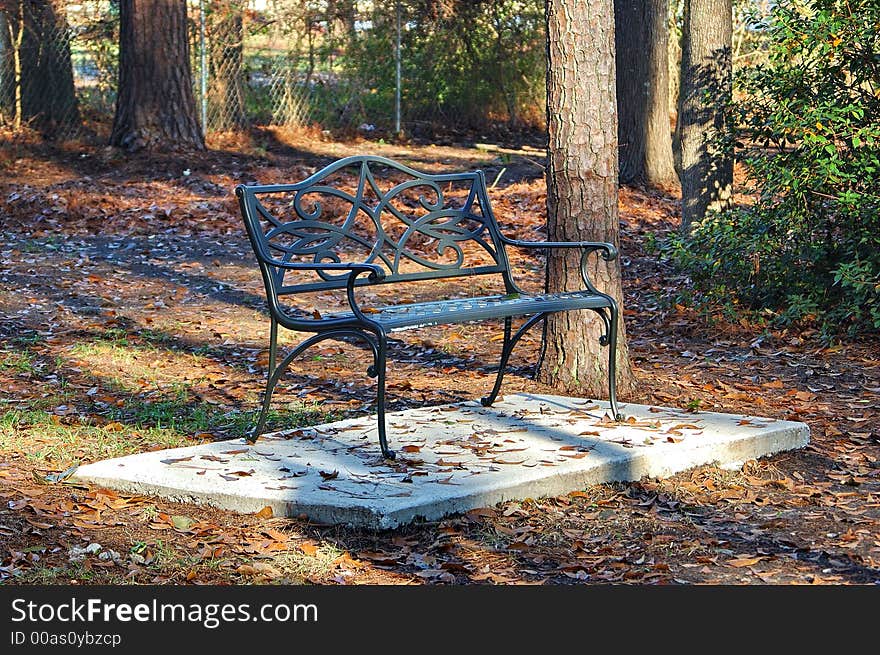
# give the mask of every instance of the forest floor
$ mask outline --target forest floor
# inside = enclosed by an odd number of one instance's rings
[[[112,150],[78,143],[47,147],[23,139],[0,147],[0,493],[0,584],[249,583],[383,584],[758,583],[840,584],[880,582],[880,344],[866,339],[824,344],[813,329],[778,329],[696,312],[677,300],[685,279],[660,259],[655,244],[677,226],[677,205],[672,195],[624,187],[619,195],[626,326],[638,388],[631,402],[804,421],[811,429],[811,444],[801,450],[749,462],[736,472],[705,466],[665,479],[595,486],[563,496],[507,503],[384,533],[261,515],[243,515],[67,484],[62,480],[69,467],[114,456],[239,436],[252,423],[264,382],[268,331],[261,283],[231,190],[237,183],[296,181],[339,156],[366,152],[393,157],[424,171],[487,170],[495,213],[510,235],[535,240],[543,237],[545,190],[541,157],[450,143],[442,146],[323,141],[320,135],[264,133],[245,139],[229,139],[203,154],[126,157]],[[389,407],[393,409],[474,399],[488,390],[500,347],[500,326],[485,323],[420,329],[395,335],[389,363]],[[364,351],[328,341],[293,366],[271,417],[275,427],[311,424],[371,412],[374,392]],[[553,392],[529,376],[538,346],[537,336],[521,345],[503,391]],[[541,260],[522,257],[514,262],[527,284],[541,283]]]

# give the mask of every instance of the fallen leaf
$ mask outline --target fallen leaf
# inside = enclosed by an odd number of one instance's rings
[[[181,515],[176,515],[171,517],[171,525],[176,531],[185,532],[189,531],[195,523],[195,521],[189,517]]]
[[[311,542],[305,541],[297,544],[298,548],[304,553],[309,556],[314,556],[317,552],[318,548],[315,544]]]
[[[57,483],[63,481],[71,475],[77,470],[78,466],[76,465],[70,467],[59,473],[55,473],[46,475],[45,478],[46,482],[53,483]]]
[[[164,464],[168,465],[172,465],[176,463],[183,462],[191,460],[194,456],[186,456],[188,457],[174,458],[159,460]]]
[[[479,520],[485,518],[492,518],[496,517],[498,513],[495,509],[489,508],[475,508],[465,513],[465,516],[472,520]]]

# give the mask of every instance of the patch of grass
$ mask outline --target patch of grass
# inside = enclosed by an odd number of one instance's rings
[[[166,332],[144,328],[138,331],[138,336],[146,342],[164,345],[168,344],[174,341],[174,338]]]
[[[29,399],[26,407],[21,408],[21,411],[26,414],[31,411],[38,412],[47,412],[51,413],[56,407],[63,405],[72,405],[80,392],[70,389],[69,385],[63,377],[59,375],[59,391],[44,397]]]
[[[88,375],[98,382],[108,382],[119,390],[138,391],[153,384],[168,387],[175,393],[182,389],[188,391],[187,383],[180,382],[181,376],[204,365],[204,356],[194,353],[167,348],[167,337],[161,333],[157,333],[166,343],[164,347],[160,340],[146,339],[141,343],[133,343],[125,339],[109,340],[101,338],[95,340],[78,342],[69,347],[70,362],[80,369],[86,369]]]
[[[8,410],[0,416],[0,451],[24,453],[28,459],[63,469],[78,462],[110,458],[140,452],[157,447],[168,448],[192,445],[192,441],[185,433],[165,428],[131,428],[118,423],[112,423],[105,426],[95,426],[81,420],[70,421],[41,410]]]
[[[43,341],[44,337],[37,332],[30,332],[10,338],[10,343],[17,346],[26,347],[35,345]]]
[[[282,410],[270,409],[267,416],[266,431],[280,430],[312,425],[338,420],[340,416],[337,412],[324,410],[317,402],[310,403],[300,402],[290,404]],[[259,410],[252,410],[228,415],[231,419],[230,427],[243,433],[250,429],[256,422],[259,415]]]
[[[136,361],[139,355],[142,355],[144,350],[154,351],[154,347],[148,346],[133,347],[127,340],[120,340],[116,341],[99,339],[91,341],[81,342],[72,345],[69,349],[70,354],[76,358],[88,361],[96,360],[104,364],[110,364],[114,367],[126,368],[137,367],[138,373],[149,373],[148,367],[142,364],[137,366]]]
[[[310,579],[324,579],[332,576],[336,569],[338,558],[342,556],[344,551],[324,541],[313,554],[306,554],[295,546],[281,553],[269,562],[283,573],[285,577],[303,581]]]
[[[242,436],[254,426],[259,416],[259,409],[243,411],[236,410],[224,412],[206,403],[191,404],[179,398],[151,403],[136,402],[134,412],[130,411],[128,406],[121,411],[119,416],[140,425],[152,425],[191,432],[210,432],[215,434],[231,436]],[[294,428],[339,420],[337,412],[324,410],[318,403],[301,403],[292,403],[283,409],[270,409],[267,416],[266,431]]]
[[[173,397],[153,402],[138,398],[131,399],[121,407],[113,407],[102,418],[109,422],[101,426],[90,417],[61,417],[49,411],[66,402],[58,395],[38,400],[40,407],[34,405],[25,409],[10,409],[0,414],[0,451],[24,453],[29,460],[62,469],[76,463],[122,456],[157,448],[173,448],[194,444],[193,435],[200,435],[200,441],[208,434],[216,438],[232,438],[242,436],[254,426],[258,416],[258,410],[224,412],[207,403],[193,401],[184,388]],[[321,409],[319,405],[299,403],[280,411],[274,410],[270,412],[266,430],[293,428],[334,420],[335,414]]]
[[[99,570],[88,568],[79,563],[53,567],[38,564],[16,576],[15,581],[20,584],[47,585],[67,585],[73,580],[89,584],[120,584],[124,582],[123,576],[105,569]]]
[[[212,418],[218,412],[210,404],[193,401],[187,385],[173,385],[168,396],[157,400],[150,400],[138,397],[132,398],[121,407],[111,410],[109,417],[114,420],[130,423],[140,428],[147,427],[188,432],[206,431],[213,423]]]
[[[0,371],[11,371],[19,373],[34,372],[35,368],[34,362],[35,358],[31,352],[19,350],[0,351]]]
[[[161,538],[148,548],[153,552],[154,559],[150,566],[158,568],[173,566],[176,564],[181,566],[181,557],[171,544],[166,544]]]
[[[146,521],[149,522],[153,521],[158,515],[160,512],[156,505],[152,504],[146,504],[143,508],[140,514],[141,518]]]

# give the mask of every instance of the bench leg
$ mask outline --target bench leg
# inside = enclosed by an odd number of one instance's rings
[[[385,415],[385,398],[387,347],[387,337],[383,334],[378,334],[376,344],[374,348],[374,364],[368,371],[368,375],[377,378],[377,410],[378,436],[383,457],[392,460],[396,458],[396,452],[388,448]]]
[[[269,360],[268,375],[271,377],[275,370],[277,359],[278,324],[274,317],[272,316],[270,330],[270,339]]]
[[[610,319],[607,326],[608,327],[607,344],[609,351],[608,373],[609,377],[609,401],[611,408],[613,419],[621,422],[624,418],[618,408],[616,392],[616,369],[617,337],[619,317],[619,312],[617,304],[613,300],[610,309]]]
[[[524,334],[536,323],[546,318],[546,314],[536,314],[530,318],[519,328],[515,334],[511,337],[512,317],[505,318],[504,344],[502,350],[501,358],[498,371],[493,389],[489,394],[481,399],[481,404],[486,407],[491,406],[494,402],[500,390],[507,364],[513,349]]]
[[[246,440],[251,443],[255,442],[263,430],[268,414],[270,406],[272,393],[277,380],[273,383],[271,382],[276,370],[277,354],[278,324],[274,317],[271,318],[270,329],[269,363],[267,377],[267,385],[261,410],[257,423],[246,435]]]
[[[272,394],[279,380],[294,359],[311,346],[321,341],[329,339],[339,339],[345,337],[357,338],[368,343],[374,355],[374,362],[378,359],[378,349],[376,344],[365,332],[349,329],[332,331],[313,335],[301,343],[292,351],[276,366],[277,348],[277,325],[274,321],[270,330],[270,360],[269,374],[263,400],[261,411],[256,424],[246,435],[246,440],[250,443],[255,443],[264,429],[271,403]],[[384,370],[383,372],[383,386],[384,384]]]

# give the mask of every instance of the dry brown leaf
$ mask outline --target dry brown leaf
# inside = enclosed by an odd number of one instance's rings
[[[272,518],[274,514],[272,507],[267,505],[257,512],[255,514],[256,517],[264,519]]]
[[[317,553],[318,547],[317,545],[308,541],[298,542],[297,546],[302,552],[309,556],[313,556]]]
[[[727,565],[738,568],[747,567],[751,567],[766,558],[758,555],[758,557],[744,558],[738,558],[727,560],[726,563]]]

